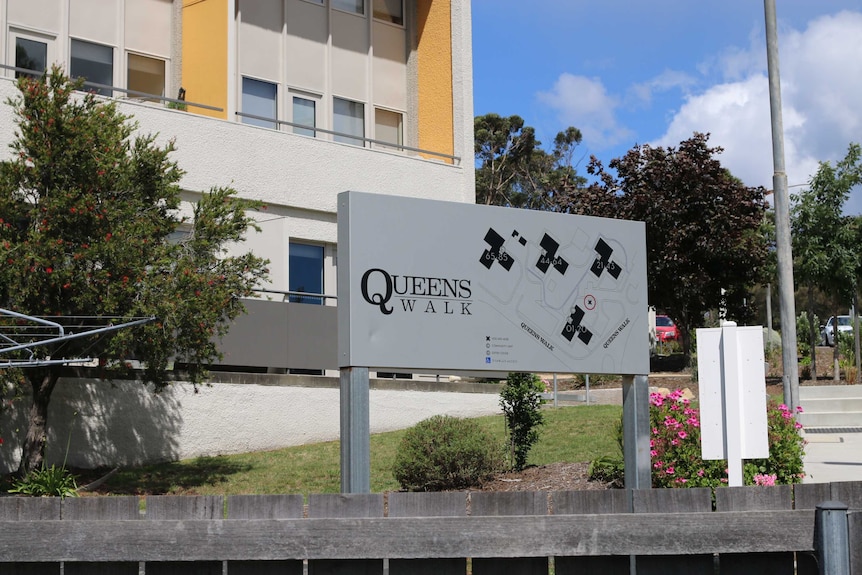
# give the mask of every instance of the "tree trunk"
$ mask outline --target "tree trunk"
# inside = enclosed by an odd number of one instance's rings
[[[839,348],[839,335],[838,324],[839,320],[837,311],[833,311],[833,323],[832,327],[833,331],[833,382],[837,384],[840,382],[840,374],[839,357],[840,353]]]
[[[51,395],[59,377],[59,370],[55,368],[35,369],[28,376],[32,391],[32,402],[29,412],[27,433],[22,445],[22,456],[18,471],[19,475],[23,477],[31,471],[42,467],[47,436],[47,424],[48,408]]]

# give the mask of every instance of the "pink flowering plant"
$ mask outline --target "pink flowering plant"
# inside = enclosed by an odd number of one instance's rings
[[[668,394],[654,393],[650,395],[650,416],[651,426],[650,449],[652,469],[652,483],[654,487],[716,487],[727,484],[727,466],[724,460],[703,461],[701,454],[700,411],[678,389]],[[799,433],[801,427],[786,407],[770,400],[767,407],[768,417],[770,456],[764,459],[745,462],[744,473],[746,484],[769,485],[780,483],[798,483],[802,477],[802,450],[804,442]]]

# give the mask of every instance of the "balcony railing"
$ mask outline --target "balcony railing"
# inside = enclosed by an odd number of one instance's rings
[[[255,292],[269,294],[276,294],[282,296],[282,302],[299,303],[303,303],[319,305],[325,305],[327,300],[337,300],[337,296],[317,293],[313,293],[301,291],[291,291],[275,290],[258,288],[254,290]]]
[[[461,157],[443,153],[361,136],[306,125],[247,113],[235,112],[236,116],[240,118],[247,118],[272,123],[278,126],[294,127],[314,132],[316,138],[317,133],[340,137],[361,142],[363,147],[368,146],[372,148],[377,147],[417,153],[452,161],[456,165],[461,165]],[[167,97],[162,95],[148,93],[89,81],[84,81],[83,86],[87,88],[123,93],[134,98],[157,101],[184,107],[192,107],[222,112],[224,108],[189,101],[184,99]],[[0,69],[8,70],[33,76],[38,76],[45,73],[30,69],[0,64]]]
[[[188,101],[184,99],[172,98],[160,95],[133,90],[87,81],[83,82],[84,88],[89,88],[114,91],[123,93],[129,96],[149,100],[156,100],[162,102],[175,104],[179,106],[193,107],[215,111],[224,111],[222,108],[205,104]],[[10,70],[15,72],[32,76],[39,76],[45,73],[30,69],[0,64],[0,69]]]
[[[456,165],[460,165],[461,157],[438,152],[432,151],[394,143],[336,131],[324,129],[309,125],[274,119],[274,118],[239,112],[235,114],[241,118],[247,118],[271,123],[281,126],[286,126],[299,128],[303,130],[335,136],[363,142],[363,148],[367,143],[372,145],[369,147],[378,146],[403,151],[407,151],[419,153],[450,160]]]

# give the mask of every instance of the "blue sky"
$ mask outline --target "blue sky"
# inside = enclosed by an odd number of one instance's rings
[[[537,129],[541,141],[550,143],[557,132],[572,124],[583,132],[585,138],[579,149],[582,175],[591,153],[606,163],[638,144],[676,146],[695,131],[711,133],[710,144],[724,148],[719,161],[747,184],[772,188],[773,167],[766,62],[764,10],[763,0],[520,0],[473,0],[474,113],[518,114]],[[776,0],[787,171],[792,193],[807,183],[821,161],[836,161],[845,155],[849,142],[862,142],[862,0]],[[862,214],[862,190],[854,190],[846,207],[847,213]]]

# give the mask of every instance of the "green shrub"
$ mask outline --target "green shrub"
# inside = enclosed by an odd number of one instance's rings
[[[8,493],[14,493],[38,497],[45,496],[70,497],[77,496],[77,486],[74,475],[63,466],[59,467],[52,465],[48,467],[44,466],[39,470],[32,471],[22,479],[15,481]]]
[[[797,351],[799,355],[804,356],[810,355],[812,350],[812,346],[810,330],[811,322],[807,312],[802,312],[797,318],[796,323],[797,345]],[[813,319],[816,334],[814,338],[819,339],[819,332],[818,328],[820,319],[814,314]],[[817,345],[820,341],[815,341],[813,345]]]
[[[589,476],[589,480],[603,482],[614,488],[623,488],[625,480],[624,471],[624,463],[622,457],[601,456],[591,462],[588,472]]]
[[[506,382],[501,391],[500,404],[506,421],[510,447],[510,455],[514,469],[519,471],[525,468],[529,451],[539,438],[539,433],[537,427],[544,423],[544,418],[541,412],[541,393],[545,387],[537,375],[529,373],[509,373]]]
[[[653,487],[717,487],[727,483],[727,463],[723,460],[702,460],[701,452],[700,413],[678,390],[667,395],[656,393],[651,394],[650,403],[652,482]],[[804,441],[799,432],[801,426],[787,407],[769,399],[767,410],[769,457],[765,459],[745,461],[743,473],[746,484],[765,484],[766,480],[781,484],[799,483],[804,475],[802,458]]]
[[[499,442],[479,427],[475,421],[448,416],[433,416],[408,429],[397,450],[393,472],[402,489],[410,491],[437,491],[466,488],[477,485],[503,468],[503,449]]]

